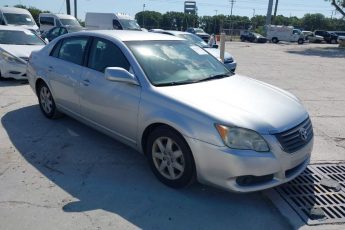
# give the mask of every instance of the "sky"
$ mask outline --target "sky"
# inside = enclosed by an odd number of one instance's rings
[[[163,13],[170,11],[183,11],[184,4],[184,0],[77,0],[78,4],[78,18],[84,20],[86,12],[103,12],[126,13],[133,16],[138,12],[143,11],[143,6],[145,3],[145,10],[157,11]],[[330,18],[331,16],[339,18],[340,14],[335,12],[330,3],[323,0],[279,0],[279,4],[277,12],[278,15],[303,17],[304,14],[309,13],[321,13]],[[54,13],[66,13],[66,0],[0,0],[0,6],[7,5],[12,6],[18,4],[22,4],[28,6],[32,6],[44,10],[48,10]],[[268,0],[235,0],[233,7],[233,15],[236,15],[252,17],[254,15],[266,15],[267,12]],[[198,16],[219,14],[230,15],[230,0],[196,0],[198,8]],[[73,10],[74,0],[70,0],[72,12],[75,12]]]

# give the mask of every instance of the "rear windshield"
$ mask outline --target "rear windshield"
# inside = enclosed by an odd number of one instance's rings
[[[118,21],[120,21],[122,26],[124,30],[141,30],[140,26],[138,24],[135,20],[125,19],[121,19]]]
[[[18,31],[4,30],[0,30],[0,44],[22,45],[45,45],[45,44],[42,39],[41,39],[35,34],[30,31]]]
[[[4,18],[6,19],[7,23],[7,24],[20,25],[35,25],[35,23],[31,16],[27,14],[22,14],[8,13],[4,13]]]
[[[63,25],[68,26],[80,26],[79,22],[75,19],[59,19]]]

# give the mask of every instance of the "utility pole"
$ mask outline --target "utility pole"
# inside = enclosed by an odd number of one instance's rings
[[[230,21],[230,28],[231,26],[230,35],[230,40],[232,40],[233,26],[233,22],[232,18],[233,8],[235,1],[236,0],[229,0],[230,4],[231,4],[231,8]]]
[[[266,26],[270,25],[271,23],[272,10],[273,6],[273,0],[269,0],[267,13],[266,20]]]
[[[143,7],[143,29],[145,26],[145,9],[146,5],[144,2]]]
[[[77,20],[77,0],[74,0],[74,15]]]
[[[214,24],[214,32],[216,35],[216,27],[217,17],[215,17]],[[217,14],[218,10],[214,10],[215,12],[215,16],[217,16]]]
[[[253,17],[255,17],[255,9],[253,9]]]
[[[274,12],[273,21],[275,24],[275,20],[277,12],[277,11],[279,0],[276,0],[275,5]]]
[[[72,14],[71,13],[70,4],[70,0],[66,0],[66,10],[68,15]]]

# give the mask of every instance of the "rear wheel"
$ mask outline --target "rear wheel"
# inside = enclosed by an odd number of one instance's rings
[[[272,40],[273,43],[278,43],[280,41],[275,37],[273,37]]]
[[[243,37],[240,38],[241,42],[245,42],[245,38]]]
[[[337,43],[336,39],[331,39],[330,43],[332,44],[336,44]]]
[[[57,118],[60,114],[56,107],[56,105],[50,90],[46,84],[45,83],[41,83],[39,86],[38,91],[38,97],[40,108],[43,113],[47,118],[52,119]]]
[[[4,80],[6,78],[2,77],[1,72],[0,70],[0,81]]]
[[[146,152],[151,168],[153,172],[160,181],[169,187],[178,188],[184,187],[188,185],[193,181],[195,173],[195,168],[194,161],[191,150],[186,142],[180,134],[172,129],[165,127],[160,127],[156,129],[149,135],[148,140]]]
[[[299,39],[298,40],[298,44],[303,44],[304,42],[305,41],[301,38]]]

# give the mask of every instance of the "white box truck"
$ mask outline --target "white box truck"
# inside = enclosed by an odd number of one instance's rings
[[[132,17],[126,14],[114,13],[100,13],[88,12],[86,13],[85,22],[85,27],[90,30],[141,30],[141,29],[136,20]]]
[[[298,42],[298,44],[303,44],[304,42],[304,36],[300,29],[295,29],[295,28],[291,26],[290,26],[270,25],[266,27],[267,31],[267,36],[266,36],[268,40],[274,43],[278,43],[280,41],[294,42]]]
[[[40,12],[39,17],[40,30],[42,33],[49,30],[54,27],[68,26],[75,27],[81,27],[81,26],[76,18],[73,16],[65,14],[45,13],[41,13]]]
[[[37,25],[31,14],[28,10],[20,8],[10,7],[0,7],[0,25],[11,25],[20,26],[33,32],[39,34],[39,30]]]

